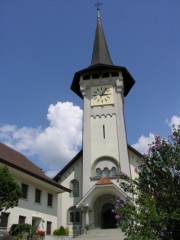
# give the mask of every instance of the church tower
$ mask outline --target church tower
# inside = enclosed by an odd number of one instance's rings
[[[116,228],[116,221],[112,212],[114,202],[117,195],[124,199],[128,196],[120,187],[119,183],[120,179],[120,172],[123,172],[132,177],[136,177],[135,169],[141,156],[137,151],[127,144],[125,123],[124,118],[124,99],[128,94],[135,82],[130,74],[125,67],[114,65],[109,52],[101,21],[99,4],[97,4],[97,24],[96,28],[91,62],[89,67],[75,73],[72,83],[71,88],[78,96],[82,98],[84,106],[83,107],[84,114],[83,121],[83,143],[82,150],[53,178],[66,187],[72,190],[70,194],[66,193],[60,194],[58,202],[59,209],[58,212],[58,226],[64,225],[68,227],[72,235],[76,235],[80,229],[84,229],[87,224],[97,228]]]
[[[84,105],[83,132],[83,182],[86,183],[83,187],[83,195],[85,195],[89,189],[93,186],[94,182],[102,176],[106,176],[115,179],[119,174],[121,170],[130,176],[130,165],[129,161],[124,116],[124,97],[127,96],[135,81],[134,80],[125,67],[115,66],[112,62],[105,37],[101,21],[99,4],[97,7],[97,24],[96,29],[91,63],[89,67],[80,71],[75,73],[71,88],[75,93],[83,99]]]

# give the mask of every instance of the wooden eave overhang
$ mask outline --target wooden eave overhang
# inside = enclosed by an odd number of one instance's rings
[[[38,175],[36,175],[36,174],[32,172],[27,170],[27,169],[22,168],[14,164],[10,163],[5,160],[0,158],[0,162],[8,166],[18,170],[27,174],[33,177],[37,178],[37,179],[47,183],[64,191],[66,191],[70,192],[71,190],[65,187],[64,187],[56,182],[52,180],[47,178],[47,179]]]
[[[79,84],[81,75],[82,76],[89,75],[94,73],[99,75],[100,77],[103,73],[110,72],[121,72],[123,77],[124,83],[124,96],[127,96],[129,92],[133,86],[135,82],[134,78],[131,75],[126,68],[122,66],[108,65],[99,63],[99,64],[94,65],[79,71],[75,73],[71,86],[71,90],[76,93],[79,97],[83,98],[81,93]]]

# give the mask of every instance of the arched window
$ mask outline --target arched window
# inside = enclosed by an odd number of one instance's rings
[[[116,159],[106,156],[99,158],[94,161],[92,166],[91,169],[91,178],[92,180],[96,180],[101,177],[104,176],[111,178],[111,176],[114,180],[114,178],[118,178],[118,172],[120,171],[120,167]]]
[[[69,212],[69,218],[70,222],[74,222],[74,212],[70,211],[72,212]]]
[[[116,168],[114,167],[112,167],[111,172],[111,176],[113,176],[111,177],[116,176]]]
[[[103,171],[103,173],[106,177],[109,176],[109,170],[106,166]]]
[[[81,213],[80,209],[79,209],[74,206],[74,207],[69,208],[67,212],[67,224],[80,224],[81,222]]]
[[[79,184],[78,180],[75,179],[71,181],[70,184],[71,193],[70,194],[71,197],[79,197]]]
[[[101,169],[99,168],[97,168],[96,171],[96,177],[101,177],[102,173]]]

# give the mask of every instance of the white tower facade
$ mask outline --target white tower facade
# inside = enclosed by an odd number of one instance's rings
[[[104,76],[100,75],[98,78],[92,79],[93,75],[90,75],[90,80],[83,80],[83,76],[80,82],[80,88],[82,92],[84,104],[83,138],[83,157],[84,161],[83,168],[83,182],[89,183],[89,186],[85,185],[83,187],[83,195],[86,194],[88,189],[93,186],[94,182],[92,181],[87,181],[90,179],[95,180],[103,175],[105,176],[114,178],[119,175],[119,172],[122,171],[129,175],[130,175],[130,167],[129,162],[125,127],[123,106],[124,90],[123,77],[121,72],[114,72],[108,71]]]
[[[120,172],[123,172],[132,177],[136,177],[134,169],[137,165],[137,163],[141,156],[139,153],[127,144],[126,131],[124,117],[124,99],[128,94],[135,82],[133,78],[125,67],[117,66],[112,63],[102,26],[98,7],[97,23],[91,63],[89,67],[75,73],[72,83],[71,88],[83,101],[83,108],[84,112],[83,119],[83,143],[82,150],[53,178],[66,187],[72,189],[71,194],[65,193],[59,196],[59,208],[58,225],[67,226],[74,235],[87,224],[92,225],[97,228],[116,228],[116,221],[112,212],[114,205],[115,198],[118,194],[124,200],[127,195],[120,187]]]
[[[96,180],[102,176],[110,177],[114,179],[119,176],[121,170],[130,176],[130,165],[129,161],[124,116],[124,98],[129,92],[135,81],[124,67],[116,66],[112,63],[101,22],[100,13],[98,8],[97,22],[91,63],[90,67],[80,71],[75,74],[71,88],[78,95],[83,98],[84,106],[83,131],[83,182],[88,183],[83,186],[83,196],[87,193],[88,189],[94,185],[94,180]]]

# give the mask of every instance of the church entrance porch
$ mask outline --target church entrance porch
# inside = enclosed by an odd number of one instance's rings
[[[107,195],[103,195],[96,200],[94,204],[94,224],[95,228],[108,229],[112,228],[116,228],[116,222],[114,214],[112,212],[113,207],[114,209],[115,196],[114,196],[110,194],[105,194]]]

